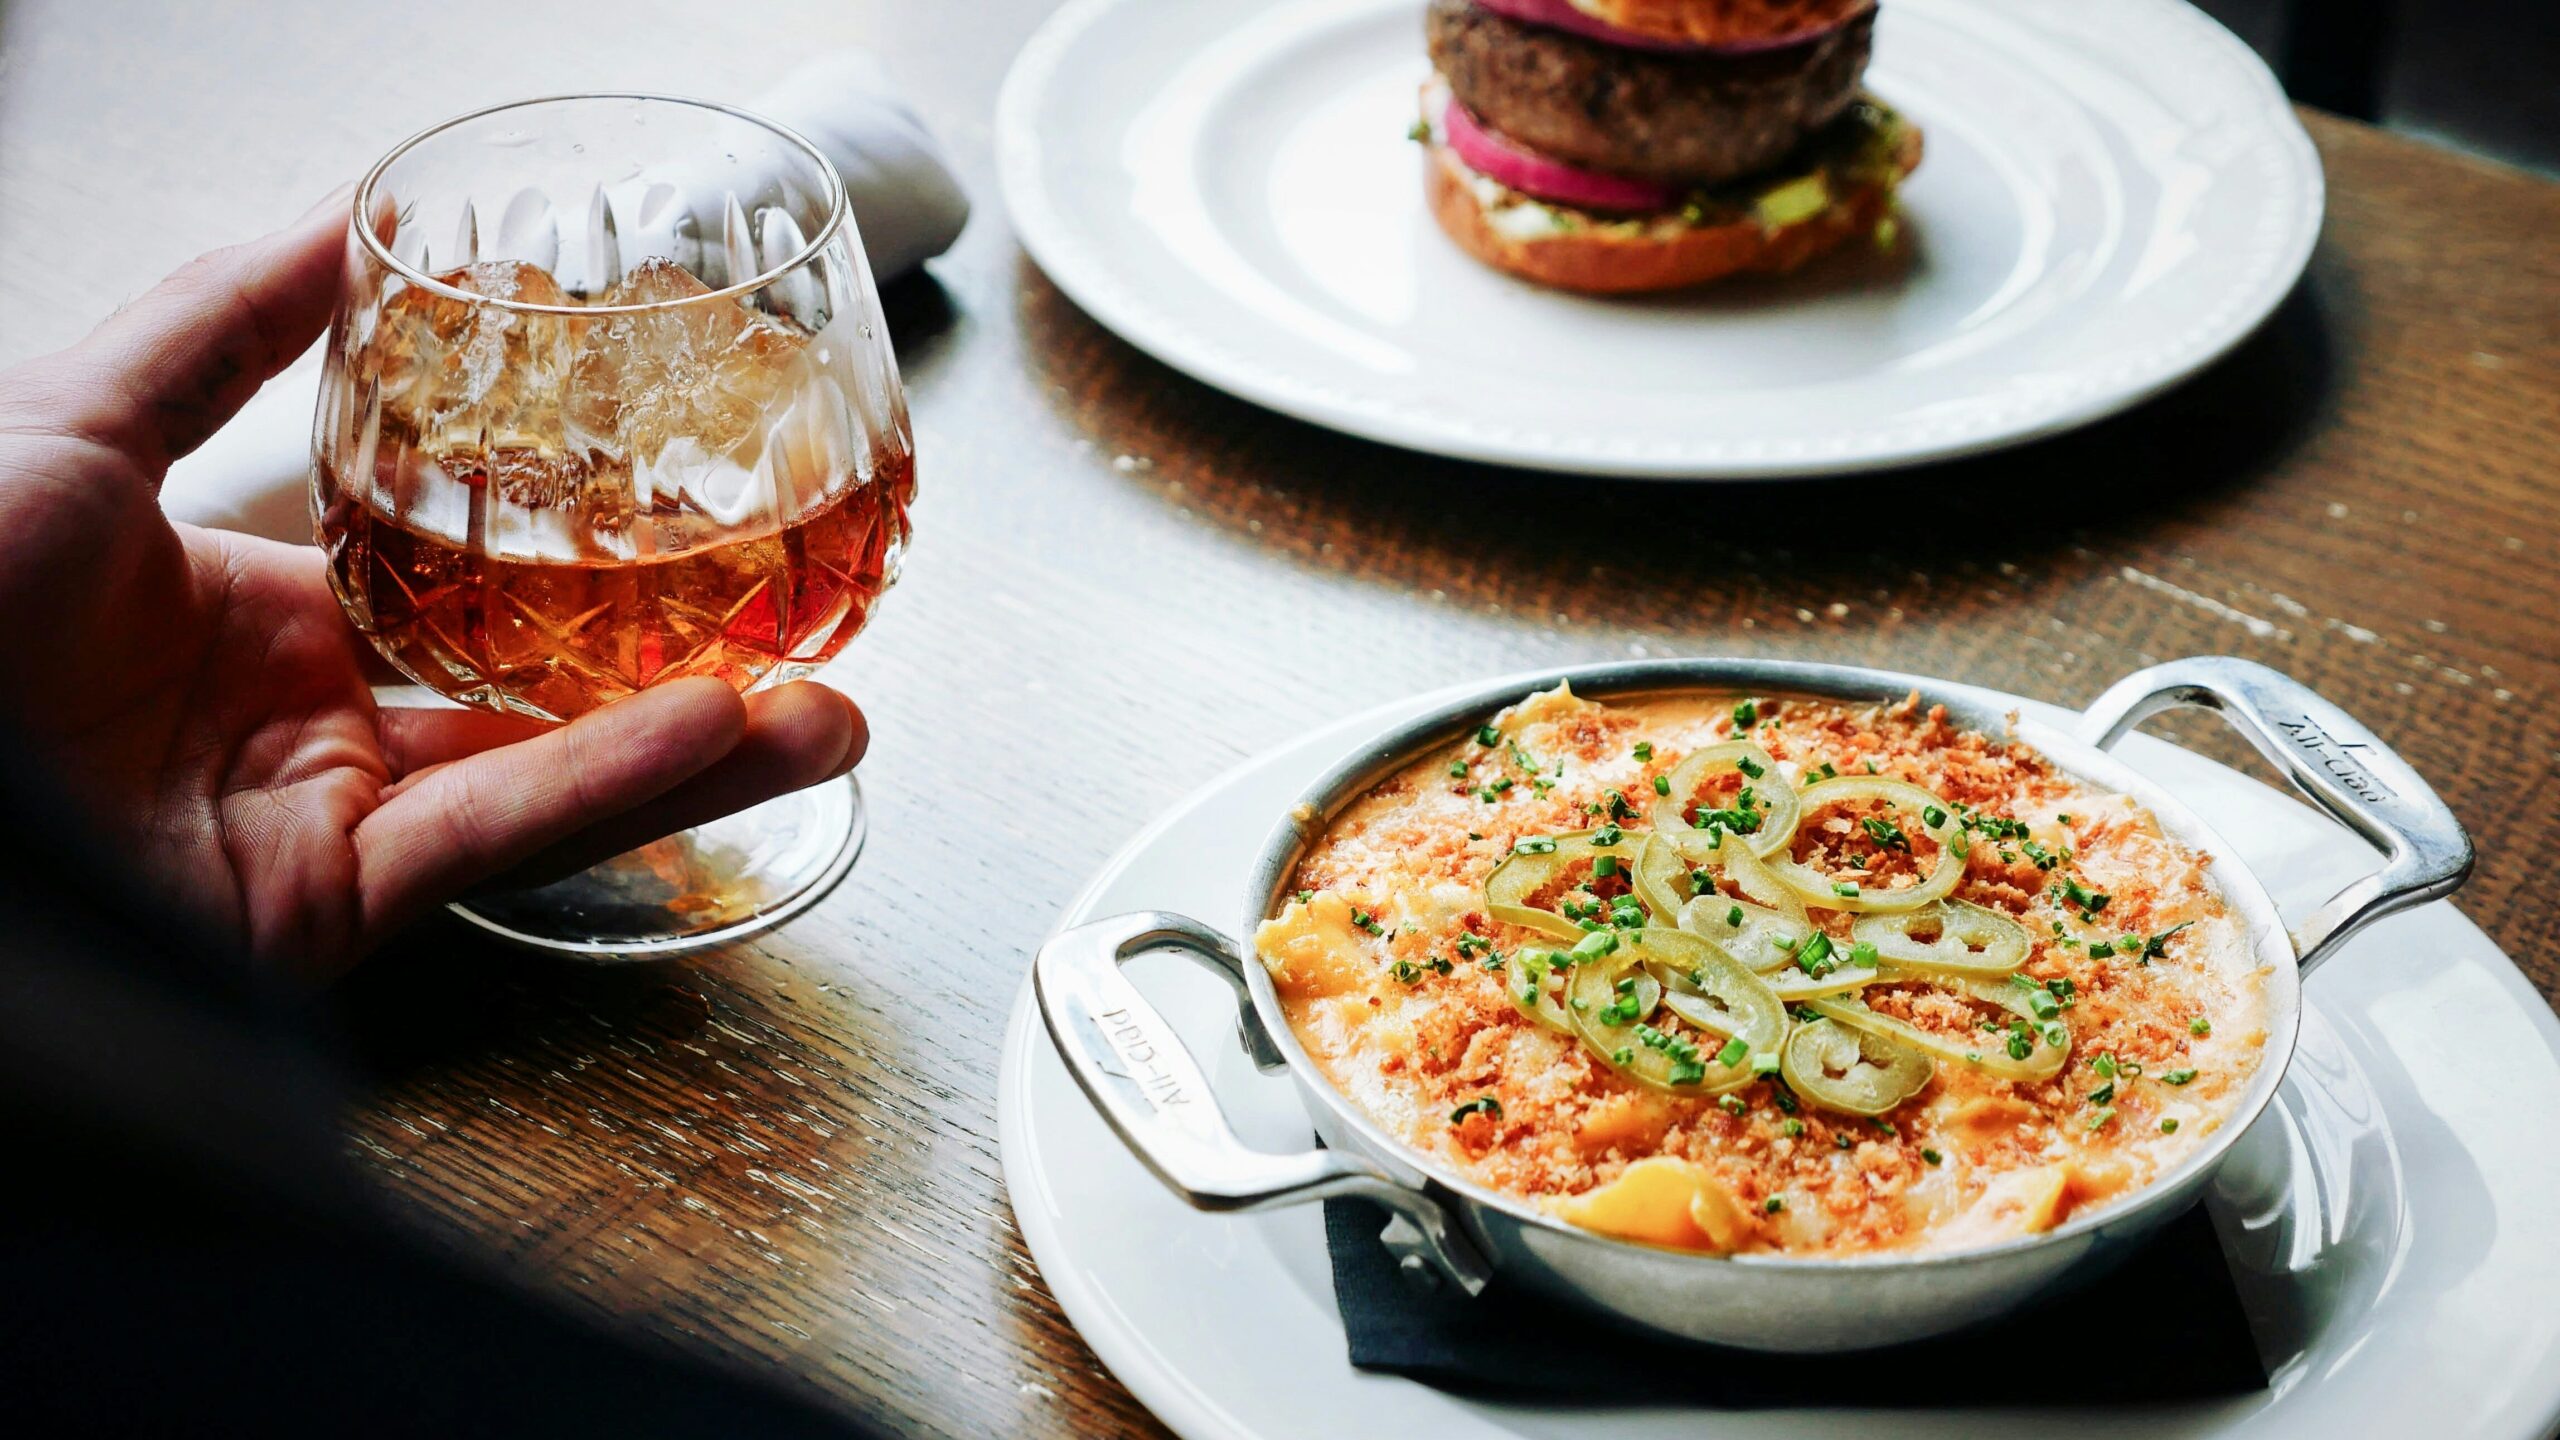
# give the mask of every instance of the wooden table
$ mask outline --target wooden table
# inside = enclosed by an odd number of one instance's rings
[[[1517,474],[1404,455],[1272,416],[1166,371],[1089,322],[1021,256],[994,195],[988,116],[1003,66],[1046,0],[820,0],[708,10],[667,0],[454,0],[435,11],[312,0],[245,6],[16,0],[0,33],[0,363],[58,345],[191,253],[284,220],[401,135],[447,113],[524,93],[628,85],[747,99],[787,56],[858,41],[883,51],[956,153],[981,207],[959,250],[894,299],[924,467],[918,543],[902,590],[834,674],[872,714],[870,850],[835,897],[777,937],[679,966],[581,969],[498,952],[442,925],[387,954],[347,989],[372,1087],[348,1140],[397,1209],[454,1247],[678,1344],[805,1379],[845,1409],[919,1434],[1160,1434],[1065,1325],[1016,1235],[1000,1182],[992,1112],[999,1037],[1032,948],[1084,877],[1148,818],[1242,759],[1360,707],[1458,680],[1558,661],[1719,651],[1894,665],[2078,704],[2139,663],[2216,650],[2261,658],[2341,698],[2436,780],[2482,846],[2465,906],[2549,994],[2560,994],[2560,916],[2549,881],[2560,701],[2560,188],[2317,115],[2332,211],[2309,281],[2263,333],[2201,379],[2121,420],[2003,457],[1870,481],[1680,490]],[[1868,539],[1758,551],[1737,538],[1881,514]]]

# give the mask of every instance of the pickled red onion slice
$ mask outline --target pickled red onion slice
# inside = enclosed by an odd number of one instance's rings
[[[1679,193],[1669,187],[1577,168],[1532,153],[1488,131],[1460,104],[1453,99],[1444,111],[1443,132],[1450,147],[1467,166],[1503,185],[1542,200],[1580,208],[1613,211],[1643,211],[1667,209],[1679,199]]]
[[[1567,0],[1472,0],[1483,9],[1523,22],[1545,26],[1621,47],[1656,51],[1743,54],[1784,48],[1813,40],[1845,25],[1856,14],[1787,34],[1718,43],[1703,43],[1669,40],[1617,27],[1586,13]]]

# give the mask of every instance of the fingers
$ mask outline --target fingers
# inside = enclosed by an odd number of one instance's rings
[[[405,790],[423,771],[500,746],[538,738],[555,727],[526,718],[465,709],[411,707],[388,707],[378,711],[377,726],[386,764],[394,780],[394,792]]]
[[[119,311],[73,348],[29,364],[11,377],[13,423],[42,426],[97,441],[140,458],[154,473],[202,443],[266,381],[300,354],[325,328],[337,298],[350,220],[344,186],[283,231],[201,256]]]
[[[717,679],[695,678],[654,687],[560,728],[458,758],[417,774],[371,814],[355,832],[365,936],[375,939],[425,908],[671,791],[734,751],[746,733],[747,706]]]
[[[748,698],[747,729],[737,745],[711,767],[624,814],[591,826],[533,857],[500,878],[506,884],[538,884],[557,879],[664,836],[849,772],[868,748],[867,721],[849,697],[815,682],[798,682]]]

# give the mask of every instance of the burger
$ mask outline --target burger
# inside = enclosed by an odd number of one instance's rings
[[[1860,88],[1873,45],[1874,0],[1430,0],[1426,35],[1435,71],[1413,136],[1425,145],[1428,200],[1439,225],[1462,247],[1492,267],[1547,285],[1590,294],[1677,290],[1741,272],[1786,272],[1855,238],[1893,244],[1896,188],[1921,159],[1920,132]]]

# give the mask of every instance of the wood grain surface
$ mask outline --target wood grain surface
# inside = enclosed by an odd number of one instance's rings
[[[981,208],[957,252],[891,297],[920,432],[918,539],[902,589],[832,673],[872,714],[870,850],[839,893],[781,934],[686,964],[608,969],[531,960],[433,924],[380,958],[342,994],[369,1091],[347,1134],[389,1206],[453,1248],[658,1338],[809,1384],[847,1412],[926,1436],[1161,1434],[1068,1329],[1015,1232],[1000,1180],[993,1114],[999,1035],[1033,947],[1082,880],[1149,818],[1240,760],[1350,711],[1433,686],[1556,661],[1727,652],[1894,665],[2079,704],[2140,663],[2200,651],[2261,658],[2339,698],[2435,779],[2483,848],[2464,906],[2549,995],[2560,994],[2560,928],[2549,879],[2560,700],[2560,187],[2315,115],[2332,210],[2309,280],[2262,333],[2209,373],[2118,421],[2001,457],[1883,478],[1759,487],[1657,488],[1498,471],[1398,453],[1269,415],[1163,369],[1093,324],[1021,257],[992,187],[988,120],[1005,61],[1048,7],[1040,0],[808,0],[707,10],[667,0],[415,7],[300,0],[240,7],[137,0],[12,0],[0,48],[0,364],[61,344],[193,252],[279,223],[420,124],[499,98],[610,85],[749,99],[788,56],[855,42],[879,49],[954,150]]]

